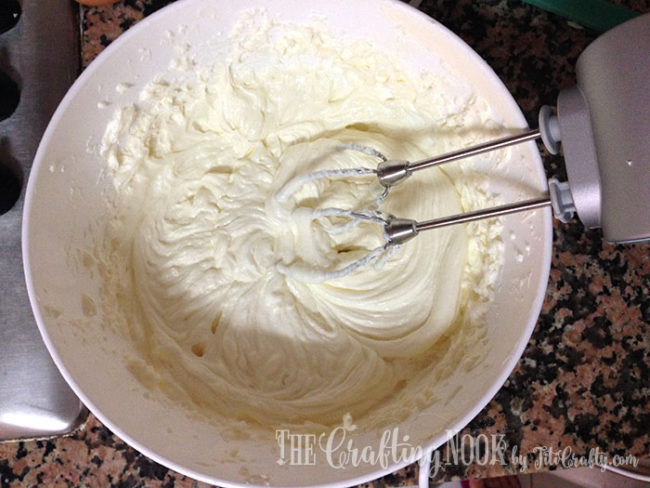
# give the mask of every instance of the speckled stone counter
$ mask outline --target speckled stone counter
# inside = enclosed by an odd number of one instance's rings
[[[535,332],[514,372],[486,408],[459,435],[502,434],[507,446],[506,465],[444,464],[433,480],[501,475],[510,472],[564,468],[561,461],[551,458],[537,466],[539,447],[559,451],[568,447],[574,455],[588,455],[598,448],[600,454],[648,457],[650,446],[650,244],[615,246],[604,242],[599,231],[586,231],[578,221],[566,225],[555,221],[552,269],[544,303]],[[532,127],[536,125],[536,113],[541,104],[554,104],[558,89],[575,84],[574,65],[577,57],[596,34],[570,26],[561,18],[515,0],[424,0],[419,7],[458,34],[488,62],[516,99]],[[71,436],[48,440],[0,444],[0,486],[13,486],[152,486],[207,486],[164,468],[135,451],[91,416],[85,426]],[[82,63],[86,65],[110,42],[143,17],[165,5],[169,1],[129,0],[105,7],[82,7]],[[365,486],[400,486],[417,484],[418,467],[413,465]],[[548,175],[564,176],[562,159],[542,153]],[[650,1],[625,1],[626,6],[642,12],[650,12]],[[523,455],[530,463],[526,466],[514,454]],[[445,460],[444,446],[439,453]]]

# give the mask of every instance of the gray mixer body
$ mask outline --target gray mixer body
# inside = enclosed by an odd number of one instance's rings
[[[594,41],[580,56],[577,62],[577,86],[561,92],[558,98],[558,117],[560,133],[570,189],[578,215],[587,227],[602,227],[604,238],[612,242],[631,242],[650,238],[650,14],[635,18],[609,31]]]

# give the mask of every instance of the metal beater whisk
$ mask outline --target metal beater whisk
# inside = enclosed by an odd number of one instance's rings
[[[405,180],[415,172],[465,158],[543,137],[543,129],[537,129],[503,138],[442,155],[413,162],[389,159],[378,151],[370,147],[354,144],[345,144],[339,147],[343,150],[355,150],[381,159],[376,169],[360,168],[351,168],[324,170],[300,176],[289,182],[278,194],[278,200],[285,200],[305,184],[320,179],[327,179],[375,174],[384,190],[367,211],[350,211],[334,208],[314,210],[314,218],[319,218],[332,216],[347,217],[353,220],[370,220],[383,225],[386,247],[403,243],[414,237],[421,231],[487,218],[500,216],[516,212],[531,210],[551,205],[552,201],[551,196],[545,195],[530,200],[419,222],[409,219],[384,214],[377,209],[388,195],[391,188]],[[557,130],[555,119],[552,115],[550,107],[543,107],[539,117],[544,131]]]
[[[542,136],[542,132],[539,129],[500,139],[443,155],[414,162],[399,160],[390,160],[378,151],[370,147],[354,144],[342,144],[339,150],[354,150],[378,158],[380,162],[376,169],[368,168],[349,168],[322,170],[296,177],[284,186],[276,196],[279,202],[284,202],[306,184],[321,179],[329,179],[371,175],[375,175],[383,188],[382,193],[364,210],[348,210],[337,208],[323,208],[313,210],[312,216],[314,220],[329,217],[341,217],[349,221],[338,226],[342,229],[366,220],[383,226],[384,244],[370,252],[365,256],[339,270],[329,272],[315,273],[311,277],[301,276],[304,281],[320,282],[345,276],[375,259],[384,260],[389,257],[391,248],[396,250],[399,246],[417,235],[420,231],[528,210],[544,207],[551,204],[551,198],[546,195],[531,200],[420,222],[410,219],[397,217],[380,212],[379,207],[387,197],[391,188],[404,180],[417,171],[538,138]],[[550,108],[546,107],[542,111],[546,120],[551,117]]]
[[[373,149],[354,145],[344,146],[378,157],[381,161],[376,169],[326,170],[297,178],[282,190],[287,198],[306,182],[321,178],[331,178],[374,173],[385,189],[368,211],[349,211],[338,209],[315,210],[315,218],[336,215],[352,219],[352,224],[366,219],[383,225],[385,244],[360,260],[330,274],[332,278],[343,276],[414,237],[421,231],[539,208],[551,205],[556,218],[567,223],[576,213],[587,228],[602,228],[606,240],[619,243],[636,242],[650,239],[650,139],[647,132],[650,125],[650,102],[647,69],[650,46],[650,14],[637,17],[609,31],[594,41],[579,57],[576,65],[577,85],[560,91],[557,102],[558,116],[553,115],[550,107],[542,107],[539,114],[539,129],[508,137],[440,156],[415,162],[390,160]],[[420,170],[541,137],[550,154],[558,154],[561,140],[568,181],[549,180],[549,193],[529,200],[422,222],[382,214],[378,208],[392,187]]]

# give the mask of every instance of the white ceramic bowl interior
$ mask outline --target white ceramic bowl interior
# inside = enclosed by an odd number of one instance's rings
[[[56,112],[41,142],[28,183],[23,232],[23,250],[28,290],[39,327],[53,359],[72,388],[95,415],[126,442],[153,459],[190,477],[224,486],[239,486],[247,483],[292,486],[319,485],[349,485],[373,479],[407,464],[398,462],[384,468],[367,464],[335,471],[322,461],[313,466],[280,466],[278,445],[271,435],[267,443],[227,439],[215,428],[188,416],[184,409],[166,406],[147,393],[120,359],[131,345],[102,326],[99,313],[95,315],[88,299],[98,302],[99,276],[84,266],[78,251],[91,244],[93,227],[106,219],[101,161],[95,149],[116,106],[134,102],[140,89],[177,54],[169,46],[170,33],[186,39],[194,56],[201,61],[201,47],[217,33],[227,33],[242,9],[263,8],[280,20],[307,24],[313,12],[321,15],[333,32],[370,40],[416,70],[446,71],[463,80],[491,105],[505,128],[525,128],[525,121],[514,100],[494,73],[467,45],[441,25],[400,2],[388,0],[327,0],[249,0],[240,3],[223,0],[187,0],[177,2],[144,20],[115,41],[77,80]],[[548,209],[504,217],[505,262],[489,317],[482,363],[470,373],[458,369],[441,388],[440,397],[454,397],[451,406],[441,401],[415,413],[399,425],[400,433],[409,434],[411,443],[429,449],[445,442],[447,430],[459,430],[481,410],[501,387],[522,353],[538,317],[547,283],[552,243],[551,213]],[[512,149],[511,165],[488,169],[494,175],[493,188],[506,201],[520,200],[546,191],[546,180],[535,144],[530,142]],[[357,439],[357,445],[378,446],[378,433],[370,432]],[[134,86],[121,94],[114,89],[122,81]],[[238,453],[234,461],[230,453],[236,448]]]

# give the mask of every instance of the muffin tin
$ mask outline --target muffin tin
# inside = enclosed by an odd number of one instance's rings
[[[4,0],[0,6],[0,356],[0,441],[57,435],[71,431],[86,418],[86,410],[69,388],[55,367],[42,341],[32,313],[26,291],[21,254],[21,232],[24,189],[38,144],[53,112],[79,71],[78,7],[68,0]]]

